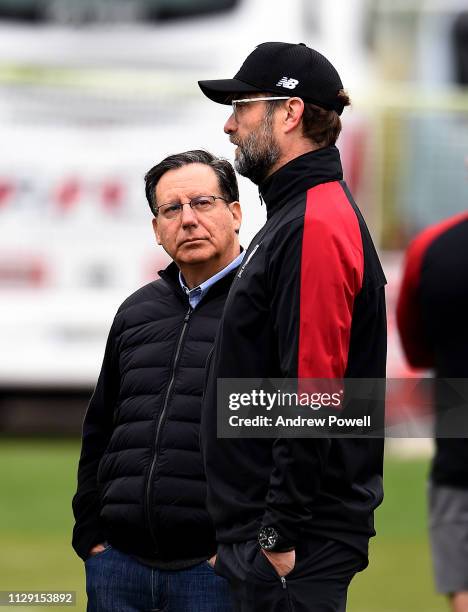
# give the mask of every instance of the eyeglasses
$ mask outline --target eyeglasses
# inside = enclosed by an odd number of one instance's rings
[[[188,205],[198,213],[206,213],[212,210],[215,206],[218,199],[228,202],[224,197],[212,195],[208,196],[203,195],[192,198],[189,202],[183,204],[181,203],[170,203],[159,206],[156,209],[156,214],[161,216],[165,219],[174,219],[180,215],[184,206]]]
[[[242,99],[237,99],[231,101],[234,116],[237,120],[237,113],[238,109],[242,107],[243,105],[248,104],[253,102],[264,101],[270,101],[285,100],[289,99],[289,96],[275,96],[271,97],[262,97]]]

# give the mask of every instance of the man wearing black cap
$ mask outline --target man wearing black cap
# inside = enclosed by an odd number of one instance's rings
[[[202,419],[202,444],[208,487],[207,506],[214,520],[219,544],[215,570],[229,580],[237,611],[276,612],[286,610],[324,612],[345,610],[348,585],[354,574],[367,565],[369,538],[374,535],[373,512],[382,500],[383,441],[379,439],[297,438],[217,438],[217,378],[341,379],[385,377],[386,349],[385,278],[367,227],[343,179],[339,153],[334,145],[342,127],[339,116],[349,101],[337,71],[325,57],[304,45],[274,42],[261,44],[249,55],[234,79],[198,82],[204,94],[214,101],[234,108],[223,129],[237,147],[235,157],[237,171],[257,184],[267,210],[267,221],[251,243],[230,291],[209,365]]]

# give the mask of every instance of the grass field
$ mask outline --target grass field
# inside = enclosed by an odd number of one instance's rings
[[[79,450],[78,442],[22,440],[3,440],[0,444],[0,476],[1,490],[0,513],[0,590],[72,590],[77,592],[77,611],[85,610],[84,576],[82,563],[76,556],[70,546],[72,523],[71,500],[75,487],[75,473]],[[354,579],[349,595],[348,612],[443,612],[447,610],[445,599],[434,594],[428,544],[426,535],[427,519],[425,505],[425,494],[428,465],[426,460],[403,460],[387,457],[385,472],[386,498],[376,517],[378,536],[371,544],[370,567]],[[21,607],[22,610],[44,610],[48,607]],[[69,610],[74,608],[54,606],[54,610]]]

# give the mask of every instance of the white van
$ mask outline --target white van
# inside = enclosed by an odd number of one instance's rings
[[[150,212],[145,200],[143,177],[147,170],[169,153],[201,147],[231,159],[233,150],[222,130],[229,108],[210,103],[199,91],[196,80],[232,76],[255,44],[269,40],[304,42],[322,51],[337,65],[350,94],[369,79],[369,63],[362,28],[365,1],[353,0],[349,2],[296,0],[281,4],[265,0],[232,0],[215,4],[224,10],[210,13],[215,3],[210,0],[158,1],[159,17],[175,17],[178,10],[185,18],[150,21],[133,16],[126,21],[102,22],[97,17],[84,24],[72,10],[87,3],[59,1],[48,3],[47,20],[32,23],[0,21],[0,130],[3,153],[0,160],[0,332],[0,387],[57,387],[65,389],[92,388],[98,373],[107,332],[117,307],[127,295],[155,277],[168,260],[153,240]],[[255,187],[247,180],[240,180],[244,219],[241,240],[246,246],[265,218]],[[343,144],[345,163],[354,164],[351,148]],[[0,0],[0,13],[9,2]],[[354,122],[346,118],[349,134]]]

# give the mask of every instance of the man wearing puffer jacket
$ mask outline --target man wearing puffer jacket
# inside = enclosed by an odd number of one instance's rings
[[[145,177],[147,199],[154,215],[153,226],[156,238],[173,260],[158,279],[139,289],[120,306],[111,327],[100,376],[84,420],[82,448],[78,471],[78,489],[73,501],[75,520],[72,545],[85,563],[89,611],[127,611],[168,609],[179,612],[229,612],[231,607],[226,581],[215,574],[209,561],[216,553],[215,530],[205,507],[206,485],[199,445],[200,412],[206,359],[211,349],[231,282],[242,259],[238,237],[241,218],[237,181],[231,164],[204,151],[190,151],[168,157],[150,170]]]

